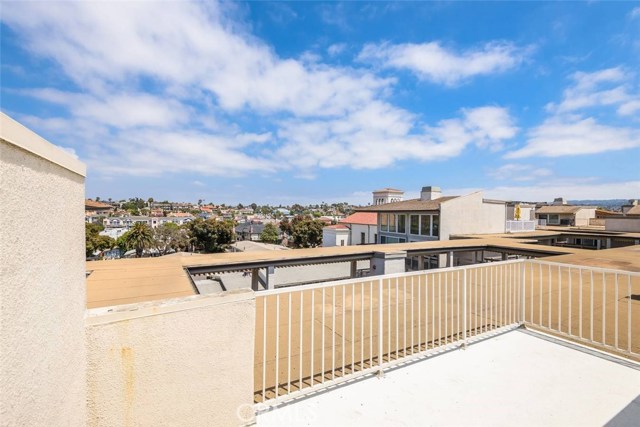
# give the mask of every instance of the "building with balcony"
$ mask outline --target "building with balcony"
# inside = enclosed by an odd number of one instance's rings
[[[398,243],[428,241],[447,240],[454,234],[477,234],[500,233],[505,232],[506,214],[506,202],[484,199],[481,191],[463,196],[443,196],[439,187],[423,187],[420,198],[392,203],[388,203],[357,209],[361,212],[376,212],[378,220],[378,243]]]
[[[0,113],[0,222],[5,225],[0,243],[0,421],[2,425],[33,426],[99,426],[390,425],[602,425],[635,426],[640,418],[640,245],[601,250],[595,258],[592,251],[532,244],[524,239],[498,237],[248,253],[198,254],[129,260],[84,262],[84,164],[5,115]],[[224,270],[247,271],[252,282],[256,270],[314,263],[372,262],[367,276],[295,286],[243,288],[201,295],[191,279]],[[405,257],[417,254],[485,250],[525,255],[518,259],[433,270],[405,271]],[[41,205],[43,214],[33,218],[31,205]],[[640,234],[629,234],[625,237],[640,241]]]

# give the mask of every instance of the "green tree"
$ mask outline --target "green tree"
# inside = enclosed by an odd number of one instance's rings
[[[105,229],[101,224],[89,223],[85,223],[86,253],[86,258],[93,256],[95,252],[109,250],[115,246],[115,240],[107,236],[103,236],[98,234]]]
[[[280,221],[279,227],[282,232],[290,236],[292,233],[292,225],[290,221],[286,218],[285,218]]]
[[[280,241],[278,229],[274,224],[268,222],[265,226],[260,236],[260,241],[268,243],[279,243]]]
[[[129,231],[122,236],[127,247],[136,251],[136,257],[142,257],[144,250],[153,246],[154,241],[153,236],[153,231],[147,224],[141,223],[135,223]]]
[[[320,246],[322,243],[322,231],[325,224],[321,221],[308,218],[303,218],[295,217],[291,224],[292,232],[293,246],[299,248],[307,248]]]
[[[195,247],[208,253],[223,252],[233,240],[234,234],[234,225],[233,221],[218,221],[214,219],[204,220],[199,218],[187,224],[191,241]]]
[[[161,255],[165,255],[171,250],[177,251],[186,248],[188,245],[188,238],[186,230],[173,223],[167,223],[157,227],[153,230],[154,246]]]

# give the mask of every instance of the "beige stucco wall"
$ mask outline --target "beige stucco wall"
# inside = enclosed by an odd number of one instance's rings
[[[96,315],[94,310],[87,319],[89,426],[232,426],[244,424],[252,419],[255,315],[255,296],[251,290],[238,290],[215,295],[188,297],[184,299],[120,307],[116,313]]]
[[[482,192],[476,192],[471,194],[455,198],[447,201],[441,204],[440,209],[441,214],[440,219],[440,240],[448,240],[450,235],[463,234],[473,234],[502,233],[505,231],[506,217],[506,209],[505,204],[487,203],[483,203],[483,196]]]
[[[85,426],[86,414],[86,392],[84,329],[85,298],[84,231],[84,166],[73,157],[39,137],[0,112],[0,422],[1,426]]]
[[[596,217],[595,210],[596,209],[588,209],[584,208],[586,209],[580,209],[575,215],[575,225],[578,226],[588,226],[589,224],[589,220]]]
[[[640,232],[640,217],[623,217],[619,218],[605,218],[605,230],[608,231],[638,232]]]

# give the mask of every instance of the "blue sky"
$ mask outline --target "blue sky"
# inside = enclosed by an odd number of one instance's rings
[[[311,203],[342,201],[367,204],[372,190],[386,186],[404,189],[411,198],[424,185],[439,185],[447,195],[483,189],[487,197],[541,201],[559,198],[640,198],[640,2],[345,2],[225,3],[205,2],[48,2],[2,2],[2,110],[88,164],[87,197],[118,198],[138,197],[192,201],[202,198],[217,203]]]

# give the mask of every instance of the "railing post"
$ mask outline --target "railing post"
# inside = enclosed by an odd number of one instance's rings
[[[526,271],[525,261],[521,261],[521,311],[520,309],[521,317],[521,325],[524,325],[525,321],[525,310],[526,304],[525,299],[526,301],[525,295],[526,285],[525,287]]]
[[[462,268],[463,278],[462,296],[463,304],[463,311],[462,315],[463,331],[463,343],[462,348],[466,350],[467,344],[467,268]]]
[[[383,280],[381,277],[378,281],[378,339],[378,362],[379,368],[378,375],[379,377],[383,376],[383,371],[382,367],[383,363]]]

